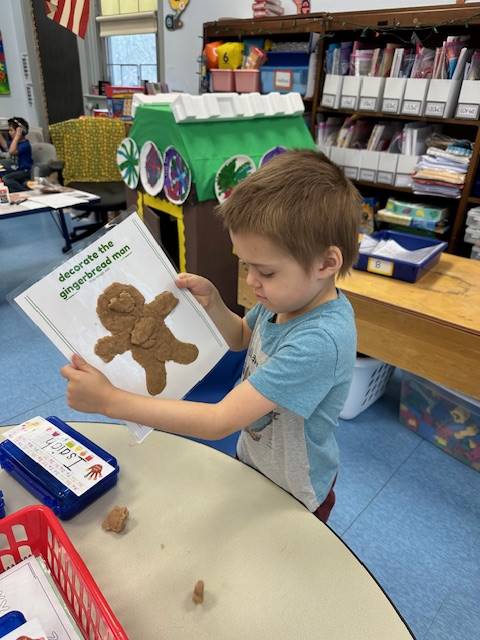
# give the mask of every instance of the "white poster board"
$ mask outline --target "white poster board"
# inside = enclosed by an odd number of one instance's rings
[[[187,365],[166,361],[166,386],[158,397],[180,399],[202,379],[228,350],[227,344],[203,308],[187,290],[176,288],[176,272],[166,256],[137,214],[132,214],[101,238],[97,240],[16,297],[15,301],[68,359],[76,352],[105,374],[116,387],[148,396],[144,369],[133,359],[131,351],[115,356],[108,364],[95,354],[96,341],[111,334],[102,323],[97,313],[97,300],[110,284],[119,283],[135,287],[145,299],[145,305],[151,302],[162,292],[171,292],[178,300],[178,304],[165,319],[165,324],[179,341],[196,345],[198,352],[197,359]],[[146,426],[128,424],[137,440],[141,441],[150,431]]]

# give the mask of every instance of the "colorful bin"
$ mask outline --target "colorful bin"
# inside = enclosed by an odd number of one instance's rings
[[[66,534],[57,518],[49,508],[41,505],[34,505],[22,509],[0,520],[0,533],[6,540],[0,551],[0,573],[30,555],[41,556],[49,568],[53,578],[69,609],[84,637],[93,640],[129,640],[127,635],[116,618],[83,561]]]
[[[234,71],[235,85],[235,91],[239,93],[260,92],[260,71],[257,69],[238,69]]]
[[[443,450],[447,453],[480,472],[480,402],[462,395],[409,373],[404,372],[402,382],[400,410],[400,420],[403,424]]]
[[[210,69],[211,77],[212,92],[235,92],[235,82],[234,71],[231,69]]]

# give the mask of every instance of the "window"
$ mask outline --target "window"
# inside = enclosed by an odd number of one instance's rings
[[[113,35],[105,38],[107,61],[107,69],[110,83],[117,86],[140,86],[144,80],[157,82],[157,64],[156,33],[142,33],[144,34]]]

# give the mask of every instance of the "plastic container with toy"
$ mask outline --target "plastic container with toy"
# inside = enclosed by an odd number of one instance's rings
[[[455,458],[480,472],[480,401],[471,398],[410,373],[403,372],[400,411],[400,421],[407,427]]]

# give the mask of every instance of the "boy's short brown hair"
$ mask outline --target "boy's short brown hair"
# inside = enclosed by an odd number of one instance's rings
[[[251,232],[266,236],[288,252],[305,270],[309,269],[315,259],[331,246],[337,246],[343,255],[343,264],[338,275],[346,275],[357,257],[359,224],[361,215],[361,199],[357,190],[340,169],[320,152],[306,151],[288,151],[274,158],[238,185],[230,196],[217,210],[227,228],[233,232]]]

